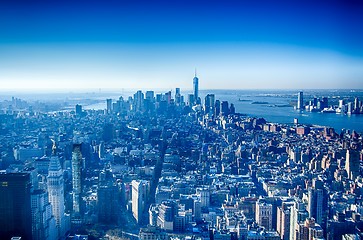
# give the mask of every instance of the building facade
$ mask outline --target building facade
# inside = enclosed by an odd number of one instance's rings
[[[145,221],[147,220],[143,218],[143,217],[147,211],[147,203],[150,186],[149,182],[145,180],[134,180],[131,182],[132,190],[132,212],[134,217],[139,224],[142,224],[144,220]]]
[[[73,197],[73,213],[74,215],[78,215],[80,214],[81,194],[82,191],[81,180],[82,159],[81,144],[74,144],[73,146],[72,159],[72,177]]]
[[[25,239],[32,239],[32,223],[31,200],[31,188],[30,173],[6,173],[4,174],[0,174],[0,221],[0,239],[9,239],[14,236],[21,237]]]
[[[58,230],[58,236],[60,237],[64,236],[66,230],[65,227],[65,208],[64,201],[65,203],[64,196],[64,184],[63,171],[60,164],[58,157],[52,156],[50,160],[49,171],[48,170],[47,183],[48,193],[49,197],[49,201],[52,207],[52,212],[54,216],[56,222],[56,226]]]

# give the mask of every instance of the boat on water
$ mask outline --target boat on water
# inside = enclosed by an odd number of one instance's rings
[[[249,102],[253,100],[243,99],[239,98],[238,101],[243,102]]]
[[[331,108],[325,108],[320,112],[325,113],[336,113],[336,110],[334,108],[330,107]]]
[[[250,103],[252,104],[270,104],[268,102],[260,101],[256,101],[254,102]]]

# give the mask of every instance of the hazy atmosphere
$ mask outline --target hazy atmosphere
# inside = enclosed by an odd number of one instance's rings
[[[280,1],[276,3],[259,2],[249,3],[212,1],[195,3],[191,1],[173,2],[110,1],[106,4],[82,1],[76,3],[67,1],[61,3],[43,2],[29,3],[21,2],[0,4],[0,80],[3,90],[65,89],[98,89],[157,88],[170,89],[176,86],[186,89],[191,89],[190,81],[196,67],[201,89],[265,89],[362,88],[363,68],[363,35],[360,24],[363,20],[362,5],[359,1],[326,1],[297,3]]]
[[[363,0],[299,1],[233,1],[229,0],[191,1],[88,0],[64,1],[0,1],[0,239],[15,240],[357,240],[363,239],[363,41]]]

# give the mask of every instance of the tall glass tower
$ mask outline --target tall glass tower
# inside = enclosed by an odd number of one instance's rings
[[[65,232],[65,220],[64,215],[65,211],[64,200],[64,184],[63,171],[60,164],[58,156],[52,156],[50,160],[48,176],[47,177],[47,183],[49,198],[52,207],[52,211],[55,218],[56,224],[58,231],[58,238],[63,236]]]
[[[80,207],[81,187],[81,173],[82,161],[81,144],[74,144],[73,146],[72,159],[72,175],[73,195],[73,213],[76,215],[80,214]]]
[[[195,77],[193,79],[193,87],[194,99],[195,103],[198,103],[198,99],[199,97],[198,93],[199,89],[199,80],[197,76],[196,71],[195,72]]]
[[[31,200],[31,181],[29,173],[0,173],[0,235],[0,239],[9,239],[14,236],[19,236],[23,239],[32,239],[32,223]]]
[[[303,99],[303,92],[302,91],[298,93],[298,96],[297,109],[303,109],[304,108]]]

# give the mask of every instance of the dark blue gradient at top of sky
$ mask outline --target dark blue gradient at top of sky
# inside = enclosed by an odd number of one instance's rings
[[[131,1],[124,1],[60,1],[56,3],[52,1],[9,1],[9,3],[0,3],[0,44],[25,43],[109,43],[149,43],[153,44],[176,43],[266,43],[321,48],[336,51],[355,56],[363,56],[363,1],[210,1]]]

